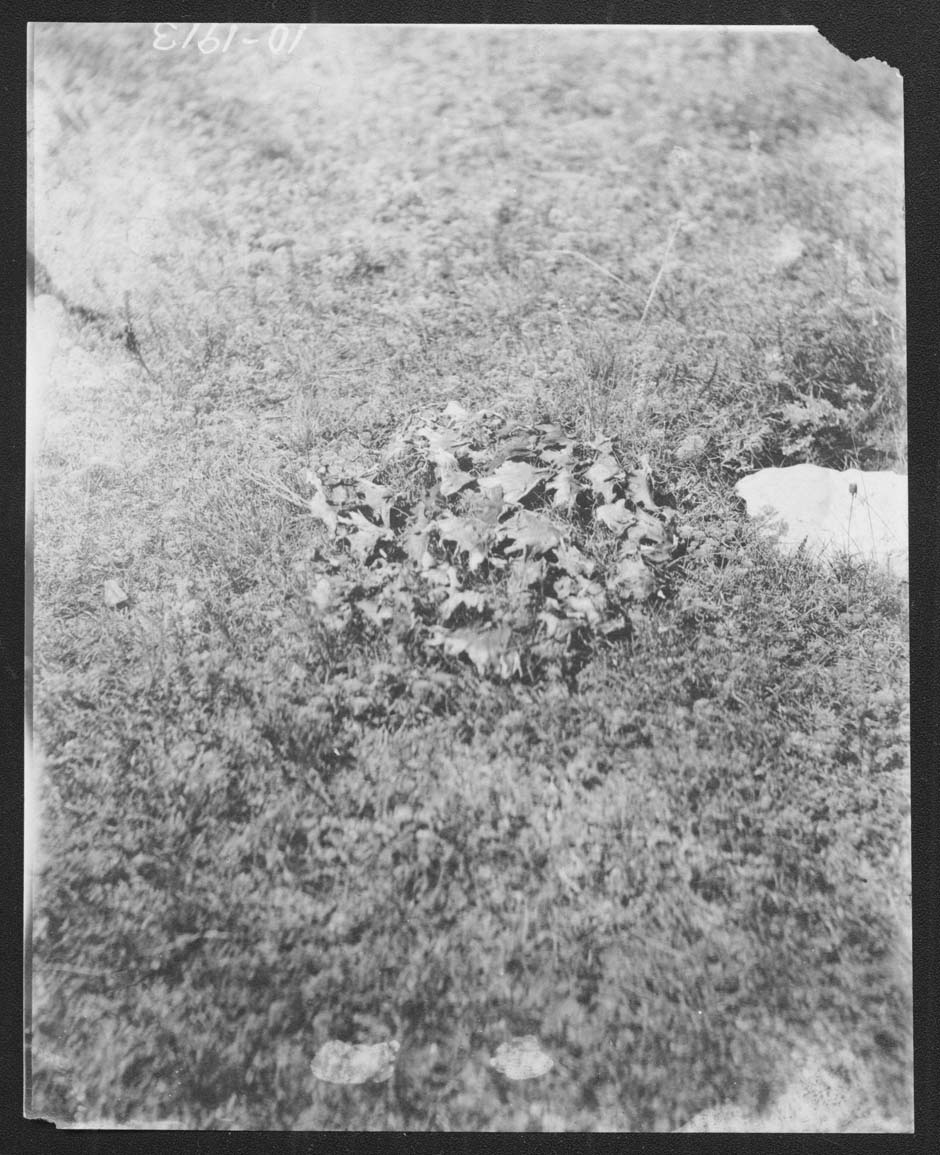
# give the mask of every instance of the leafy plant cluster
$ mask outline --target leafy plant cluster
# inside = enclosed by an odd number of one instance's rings
[[[906,459],[906,396],[903,322],[886,294],[879,294],[874,286],[855,283],[846,288],[828,272],[809,272],[814,291],[807,301],[791,307],[785,327],[778,325],[776,339],[764,344],[760,357],[747,369],[764,395],[763,412],[757,417],[742,410],[754,397],[719,391],[705,401],[721,406],[712,421],[724,451],[723,462],[739,474],[767,466],[810,462],[833,468],[898,469]]]
[[[898,429],[904,421],[904,371],[898,320],[884,308],[865,303],[856,295],[846,304],[826,304],[818,315],[802,319],[795,344],[785,364],[771,370],[771,380],[781,385],[783,403],[769,414],[783,458],[789,463],[806,459],[838,467],[849,465],[880,468],[891,456]]]
[[[777,1063],[810,1035],[831,1054],[846,1046],[872,1071],[879,1104],[909,1117],[910,965],[893,962],[894,917],[911,885],[898,845],[908,816],[905,591],[856,570],[824,576],[805,557],[779,558],[742,518],[729,482],[752,468],[803,459],[883,468],[902,458],[903,379],[891,244],[902,201],[893,189],[900,85],[869,83],[802,39],[638,34],[626,52],[589,33],[453,36],[409,28],[305,38],[311,55],[274,71],[259,56],[139,55],[139,28],[45,25],[36,50],[88,112],[88,129],[60,134],[37,254],[76,311],[87,363],[66,366],[37,481],[36,728],[45,752],[43,861],[34,908],[32,1111],[63,1120],[233,1129],[654,1130],[673,1128],[713,1104],[777,1098]],[[324,1084],[320,1062],[362,1048],[397,1059],[388,1081],[351,1086]],[[508,1083],[491,1058],[533,1036],[556,1065],[533,1082]],[[639,484],[649,452],[659,501],[684,511],[677,530]],[[378,459],[390,413],[418,412]],[[635,612],[646,591],[675,593],[658,613]],[[640,590],[613,581],[629,548]],[[449,398],[514,416],[444,412]],[[128,101],[153,115],[127,140]],[[606,646],[603,623],[632,634],[630,645]],[[681,208],[686,221],[664,251],[670,216]],[[109,260],[84,261],[89,230]],[[329,468],[301,478],[309,453]],[[575,549],[593,572],[566,568]],[[87,167],[89,149],[115,163]]]
[[[669,568],[680,548],[673,531],[674,512],[657,507],[645,468],[623,465],[624,450],[608,436],[581,443],[553,422],[521,428],[492,411],[469,412],[454,401],[434,420],[415,419],[393,437],[380,469],[371,478],[343,479],[326,470],[306,472],[307,507],[328,533],[371,572],[365,581],[352,584],[334,571],[315,576],[311,594],[330,623],[347,627],[351,613],[381,632],[390,632],[444,658],[465,658],[479,673],[503,680],[577,672],[594,640],[620,641],[630,636],[630,609],[666,592]]]

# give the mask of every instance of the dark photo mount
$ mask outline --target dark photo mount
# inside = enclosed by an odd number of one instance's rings
[[[911,823],[914,836],[913,871],[914,949],[914,975],[915,975],[915,992],[918,999],[914,1017],[914,1036],[915,1036],[915,1102],[917,1135],[889,1141],[928,1149],[930,1135],[936,1132],[936,1097],[929,1072],[936,1069],[936,1022],[937,1022],[936,947],[937,946],[936,881],[937,880],[937,860],[936,859],[936,840],[934,836],[939,817],[936,776],[932,774],[930,767],[935,766],[940,749],[932,704],[940,693],[940,679],[937,678],[937,621],[938,621],[935,583],[931,580],[940,562],[935,510],[939,491],[935,434],[940,423],[935,389],[932,386],[936,365],[939,361],[934,320],[936,314],[936,264],[932,257],[937,240],[937,221],[936,221],[936,204],[930,188],[932,187],[931,168],[928,158],[936,155],[936,106],[935,106],[935,87],[927,82],[934,66],[938,46],[937,19],[924,5],[906,9],[901,17],[884,10],[863,15],[862,9],[852,13],[810,12],[807,5],[791,5],[786,9],[764,4],[759,10],[748,14],[748,20],[779,26],[787,24],[815,24],[828,42],[852,59],[863,60],[872,56],[875,60],[884,61],[901,72],[904,79],[904,134],[905,134],[905,153],[906,153],[906,201],[905,232],[907,241],[906,273],[899,284],[906,289],[906,328],[909,448],[908,449],[908,475],[910,479],[910,525],[931,527],[926,531],[914,531],[911,535],[911,620],[917,625],[910,635],[911,664],[914,682],[911,695],[911,748],[912,748],[912,771]],[[284,774],[285,783],[289,781],[291,775],[310,773],[309,789],[326,805],[323,789],[330,790],[329,779],[332,774],[334,783],[349,781],[359,765],[360,752],[368,749],[373,760],[378,757],[374,749],[360,744],[362,735],[372,726],[379,726],[381,717],[409,720],[410,702],[420,703],[428,726],[432,719],[447,717],[448,711],[453,710],[455,684],[445,679],[438,683],[424,675],[423,660],[407,649],[407,657],[391,657],[378,660],[387,662],[389,668],[345,665],[335,655],[331,659],[335,664],[322,690],[316,674],[316,690],[304,684],[307,696],[303,703],[286,696],[285,684],[276,681],[274,672],[248,658],[249,645],[247,648],[238,631],[241,626],[233,620],[230,609],[210,600],[203,591],[192,589],[181,597],[179,607],[201,598],[210,604],[206,606],[206,635],[221,639],[217,644],[227,648],[229,666],[233,669],[241,662],[241,673],[227,683],[224,670],[205,675],[219,680],[211,684],[227,687],[226,692],[240,705],[231,707],[236,714],[240,710],[250,713],[251,711],[270,711],[260,722],[258,744],[251,750],[251,757],[268,758],[275,774]],[[176,405],[173,389],[181,388],[180,378],[166,371],[173,355],[174,325],[187,335],[179,345],[191,355],[191,362],[187,362],[187,372],[191,371],[191,366],[200,367],[205,362],[209,369],[196,368],[196,375],[204,374],[188,400],[179,403],[191,405],[196,415],[192,420],[210,421],[218,406],[256,404],[257,412],[262,412],[262,402],[267,403],[269,398],[260,396],[260,389],[273,384],[273,377],[277,377],[277,396],[294,388],[292,381],[296,381],[299,377],[290,377],[291,373],[313,373],[318,375],[320,413],[323,413],[324,369],[334,373],[338,382],[351,381],[349,376],[343,376],[350,358],[359,371],[360,378],[375,378],[374,364],[377,362],[381,366],[380,357],[397,358],[394,372],[410,373],[408,356],[417,357],[420,354],[406,349],[395,350],[393,344],[387,344],[377,353],[375,349],[367,350],[367,356],[344,331],[344,357],[337,355],[332,362],[307,360],[303,365],[289,364],[285,369],[271,369],[269,363],[284,359],[281,352],[259,358],[259,364],[269,364],[264,372],[273,376],[260,387],[252,377],[248,384],[237,389],[243,389],[241,394],[230,381],[213,376],[213,358],[226,340],[229,355],[237,362],[236,352],[242,339],[223,332],[223,326],[211,334],[212,341],[181,313],[170,318],[150,311],[144,298],[145,283],[129,279],[125,285],[118,285],[107,303],[94,296],[76,292],[76,283],[67,279],[60,284],[61,272],[54,267],[48,273],[38,261],[33,261],[32,252],[27,250],[25,276],[36,293],[56,297],[65,308],[70,324],[98,349],[105,348],[104,356],[108,359],[108,363],[126,366],[122,372],[138,374],[142,399],[148,398],[151,392],[171,399],[165,404]],[[431,1007],[447,1005],[450,998],[443,978],[437,983],[436,972],[428,970],[425,975],[427,989],[420,993],[411,991],[400,1005],[402,1020],[378,1023],[385,1009],[366,1006],[369,997],[359,994],[356,996],[359,1000],[356,1004],[352,985],[346,986],[351,998],[347,1018],[342,1018],[336,1010],[334,1021],[313,1023],[311,1016],[313,1015],[313,1001],[294,1004],[286,980],[277,976],[277,967],[266,970],[267,978],[256,977],[255,983],[276,983],[277,998],[270,999],[266,1011],[277,1001],[288,1003],[284,1020],[271,1029],[292,1038],[303,1038],[310,1017],[309,1054],[305,1052],[306,1070],[315,1062],[320,1042],[338,1037],[351,1046],[398,1032],[398,1036],[406,1041],[403,1050],[397,1054],[398,1066],[388,1085],[376,1082],[362,1085],[367,1089],[358,1092],[355,1087],[342,1090],[343,1096],[359,1095],[361,1100],[380,1095],[386,1087],[389,1098],[404,1119],[405,1129],[418,1130],[422,1127],[417,1115],[421,1114],[422,1120],[428,1117],[428,1086],[445,1087],[444,1075],[435,1069],[426,1076],[429,1082],[423,1085],[415,1072],[418,1071],[418,1059],[425,1062],[427,1055],[422,1048],[430,1045],[429,1039],[436,1040],[438,1046],[442,1045],[429,1025]],[[201,925],[187,920],[205,913],[198,895],[193,899],[191,912],[169,919],[164,912],[158,925],[165,941],[161,942],[159,933],[144,944],[131,947],[131,954],[126,959],[115,954],[108,955],[108,964],[116,975],[123,966],[137,967],[136,977],[144,989],[157,990],[161,981],[171,989],[183,989],[188,982],[198,982],[201,974],[206,976],[205,992],[220,989],[225,968],[230,965],[224,961],[235,948],[230,929],[220,923]],[[383,248],[379,232],[367,234],[361,231],[357,240],[363,251],[357,256],[336,245],[328,253],[325,245],[323,253],[316,256],[318,264],[315,266],[320,277],[326,276],[326,269],[347,296],[358,294],[362,300],[382,301],[382,285],[391,277],[406,277],[408,263],[403,264],[401,255],[393,247]],[[495,257],[492,277],[506,278],[505,285],[515,285],[524,270],[528,250],[535,247],[525,230],[534,230],[534,236],[539,226],[530,222],[525,198],[531,194],[527,190],[519,206],[507,192],[499,204],[494,204],[492,221],[486,227],[491,230],[491,245]],[[340,517],[351,517],[358,512],[373,528],[358,524],[355,530],[340,530],[340,536],[346,533],[351,542],[384,528],[375,506],[369,505],[350,485],[362,478],[364,467],[357,458],[348,458],[354,465],[345,473],[332,458],[328,470],[319,476],[326,478],[330,508],[336,508]],[[407,891],[420,906],[419,896],[440,894],[450,918],[458,910],[456,890],[469,891],[472,875],[468,873],[465,879],[458,864],[457,850],[451,859],[445,853],[432,857],[426,873],[421,877],[408,875]],[[559,700],[552,723],[559,746],[570,743],[566,765],[575,765],[580,753],[574,748],[578,742],[596,755],[599,741],[592,736],[591,726],[599,722],[591,711],[582,709],[581,713],[574,711],[570,701],[577,696],[577,686],[585,684],[580,666],[575,673],[582,680],[567,687],[568,705]],[[279,284],[292,284],[295,296],[291,300],[286,290],[277,300],[284,316],[293,316],[297,309],[297,292],[304,293],[303,283],[290,279],[301,276],[288,263],[285,249],[263,249],[267,256],[257,259],[259,272],[250,280],[251,292],[259,294],[253,300],[264,301],[264,293],[275,286],[275,292],[280,292]],[[454,832],[435,825],[436,819],[428,819],[412,797],[389,803],[388,816],[398,814],[392,824],[392,844],[398,839],[408,847],[418,847],[428,840],[417,835],[423,829],[435,832],[443,839]],[[697,387],[705,401],[728,384],[721,379],[726,371],[718,356],[683,367],[678,358],[670,364],[668,374],[662,374],[663,388],[679,388],[686,375],[697,378]],[[332,925],[337,932],[348,936],[348,955],[351,958],[358,957],[355,951],[379,941],[369,923],[369,912],[350,906],[342,917],[331,915],[325,910],[310,915],[311,926],[324,919],[325,925]],[[609,719],[603,722],[603,727],[618,727],[625,750],[655,751],[659,735],[650,731],[647,720],[627,704],[620,704],[617,709],[624,711],[613,724]],[[369,410],[367,401],[362,403],[363,425],[348,440],[358,446],[357,453],[362,451],[362,446],[387,444],[389,432],[400,425],[399,413],[390,408],[384,416]],[[615,280],[591,267],[581,258],[557,258],[551,274],[564,284],[578,276],[571,269],[579,265],[585,289],[580,295],[592,300],[602,284],[610,290],[612,298],[617,287]],[[304,412],[313,413],[313,417],[303,417],[308,423],[303,429],[300,417],[291,417],[292,424],[285,424],[293,445],[339,446],[336,431],[348,417],[329,418],[334,424],[322,426],[332,439],[317,442],[316,407],[307,399]],[[574,993],[572,1007],[559,998],[555,1008],[561,1018],[551,1028],[554,1040],[576,1036],[577,1009],[594,1006],[591,1000],[600,997],[597,991]],[[341,581],[325,569],[322,575],[329,586],[349,596],[350,604],[361,602],[382,615],[382,600],[385,595],[368,584],[371,579],[367,579],[360,589],[351,578],[348,579],[344,574]],[[472,401],[479,397],[477,370],[482,365],[485,370],[487,361],[480,361],[481,352],[475,346],[465,352],[466,364],[474,366],[474,372],[467,374],[460,393],[447,393],[454,390],[454,384],[444,385],[444,399],[435,412],[439,415],[447,399],[457,394],[470,411],[474,406],[466,392],[475,390]],[[519,1011],[514,1002],[520,997],[513,993],[508,1002],[507,1040],[540,1036],[544,1025]],[[535,976],[545,973],[523,951],[511,952],[506,965],[511,991],[521,990],[527,981],[532,981],[529,970]],[[623,280],[634,276],[627,262],[615,263],[599,243],[594,249],[582,244],[578,240],[561,241],[561,247],[576,249]],[[707,678],[689,685],[688,701],[682,704],[690,712],[688,725],[702,729],[703,719],[707,716],[710,690]],[[240,562],[227,558],[226,583],[238,602],[250,607],[251,584],[255,579]],[[717,767],[696,776],[688,784],[690,799],[694,790],[697,807],[707,809],[712,806],[721,780]],[[294,974],[296,978],[302,971],[296,966],[303,945],[299,945],[302,934],[299,928],[299,915],[289,913],[285,916],[285,925],[291,927],[301,937],[293,940],[288,935],[279,946],[286,968],[285,974]],[[675,283],[666,275],[662,293],[657,292],[653,311],[658,323],[685,304]],[[714,528],[716,571],[734,570],[736,551],[740,544],[729,536],[721,537],[729,532],[727,528]],[[285,859],[293,870],[303,869],[296,864],[302,861],[302,854],[315,854],[319,862],[330,839],[338,836],[321,832],[314,839],[307,831],[308,851],[300,851],[297,832],[294,832],[290,855]],[[656,272],[656,264],[662,257],[662,237],[649,244],[651,270],[644,270],[645,280],[641,284],[637,274],[637,284],[631,290],[637,298],[638,304],[630,316],[635,322]],[[115,467],[108,460],[94,465],[87,482],[93,501],[100,501],[100,495],[109,492],[108,486],[115,484]],[[255,485],[255,492],[265,495],[271,519],[301,518],[305,514],[282,495],[275,499],[273,489]],[[699,897],[710,903],[720,902],[723,888],[732,884],[707,872],[694,876],[694,884],[689,884]],[[195,1071],[195,1095],[205,1095],[205,1104],[212,1102],[212,1095],[221,1095],[220,1087],[225,1080],[196,1069],[192,1055],[187,1058],[190,1075]],[[53,1142],[51,1129],[37,1120],[26,1121],[20,1138],[21,1149],[44,1149],[42,1141]],[[634,20],[645,13],[621,11],[616,4],[599,5],[597,16],[586,9],[580,19],[615,24],[622,19]],[[668,483],[669,504],[681,512],[691,503],[688,488],[683,489],[681,478],[656,476],[656,487]],[[353,610],[353,613],[359,613],[363,637],[369,637],[369,645],[376,646],[386,630],[390,638],[399,627],[392,619],[384,620],[380,627],[368,624],[368,612]],[[508,729],[500,729],[501,707],[496,707],[486,692],[481,692],[478,704],[481,719],[493,726],[494,736],[508,734]],[[365,12],[350,15],[340,10],[341,6],[316,4],[313,18],[324,25],[337,20],[365,20]],[[538,736],[528,729],[537,719],[548,725],[540,714],[533,712],[531,705],[516,704],[523,726],[533,750],[538,746]],[[81,721],[83,709],[74,705],[78,699],[102,709],[104,701],[96,691],[83,697],[88,687],[79,692],[75,685],[69,692],[74,694],[68,708]],[[539,1086],[537,1082],[514,1084],[511,1079],[492,1092],[493,1102],[505,1105],[521,1088]],[[513,144],[512,116],[524,116],[524,110],[500,112],[510,126],[508,138],[504,127],[503,136],[491,146],[499,159],[501,148],[519,147],[518,141]],[[480,672],[469,651],[449,656],[448,660],[458,664],[459,678],[468,678]],[[545,86],[545,94],[538,99],[546,99],[553,115],[564,125],[566,116],[574,118],[574,113],[566,111],[563,94],[557,98]],[[221,1102],[216,1108],[204,1107],[209,1113],[212,1109],[222,1118],[227,1110],[247,1112],[239,1118],[250,1126],[260,1126],[263,1112],[252,1115],[240,1102],[234,1109]],[[251,805],[246,792],[234,800],[234,809],[225,821],[250,822]],[[496,1054],[497,1039],[486,1034],[480,1039],[473,1032],[481,1028],[474,1024],[467,1043],[468,1055],[475,1055],[474,1047],[489,1046],[489,1056]],[[755,1080],[756,1109],[766,1111],[772,1104],[777,1089],[766,1081],[758,1088]],[[10,456],[11,463],[20,460],[18,436],[18,397],[14,399],[8,420],[15,451]],[[360,807],[354,822],[363,823],[385,821],[387,818],[369,810],[374,801],[357,798],[356,805]],[[663,860],[663,870],[671,852],[665,836],[674,837],[667,828],[663,842],[642,852],[649,855],[649,862]],[[605,119],[603,114],[586,106],[577,114],[584,123],[581,131],[585,140],[593,130],[589,126]],[[804,1149],[811,1142],[828,1142],[823,1134],[811,1140],[796,1136],[773,1140],[774,1149],[791,1144],[793,1149]],[[280,479],[308,505],[311,494],[302,488],[300,466],[296,475],[282,475]],[[465,291],[467,271],[461,267],[459,249],[440,260],[456,268],[456,285]],[[673,23],[694,18],[689,14],[664,9],[653,13],[652,20]],[[527,836],[524,822],[508,827],[506,846],[520,844]],[[278,156],[265,160],[264,165],[294,165],[292,147],[289,141]],[[598,771],[596,764],[584,767],[584,781],[602,783],[611,769],[603,767]],[[261,781],[250,768],[243,773],[253,789],[261,796],[269,788],[271,779]],[[564,867],[567,883],[561,883],[559,894],[577,894],[578,874],[572,874],[569,866]],[[20,513],[15,502],[9,503],[10,516],[8,518],[11,540],[18,539]],[[874,1044],[876,1055],[889,1052],[894,1044],[890,1030],[876,1038]],[[408,212],[417,213],[417,210],[407,205],[389,207],[380,203],[377,195],[375,214],[397,212],[403,217]],[[484,6],[479,11],[468,11],[461,19],[471,22],[493,20],[495,14]],[[143,1102],[145,1095],[138,1094],[137,1068],[127,1065],[127,1084],[132,1088],[128,1100],[133,1100],[135,1094]],[[12,591],[12,601],[23,573],[14,557],[11,564],[8,589]],[[321,320],[339,307],[325,292],[322,299],[317,299]],[[6,1005],[13,1007],[9,1037],[16,1038],[19,1029],[17,994]],[[363,568],[367,574],[383,560],[380,549],[362,558]],[[678,563],[663,570],[677,590],[681,585],[683,572]],[[711,631],[707,608],[696,610],[695,630]],[[118,612],[128,621],[144,606],[132,599],[138,594],[131,590],[130,610],[120,609]],[[880,723],[870,715],[860,724],[863,741]],[[419,6],[403,6],[401,20],[422,19]],[[283,1120],[290,1117],[289,1095],[294,1092],[279,1090],[278,1095],[287,1096],[280,1101]],[[331,1117],[325,1108],[320,1110],[319,1115],[314,1111],[311,1118],[322,1120],[342,1117],[338,1105],[329,1109],[337,1112]],[[861,1147],[877,1145],[878,1137],[853,1136],[852,1142]],[[470,720],[460,734],[460,741],[474,740],[474,725]],[[664,981],[669,972],[668,964],[659,964],[663,968],[650,980],[655,985]],[[458,631],[470,628],[459,615],[447,628]],[[15,701],[17,720],[5,731],[17,735],[22,714],[18,712],[19,703]],[[427,508],[428,522],[437,523],[442,515],[443,506],[437,512]],[[305,270],[304,254],[292,251],[292,259],[298,261],[297,270]],[[681,539],[683,552],[691,546],[698,548],[697,539],[690,537]],[[403,200],[414,193],[393,189],[387,194],[391,205],[393,195],[400,195]],[[309,768],[321,764],[330,770],[322,779]],[[451,550],[453,546],[434,538],[433,554],[435,549]],[[226,1076],[234,1089],[241,1076],[233,1070]],[[15,662],[8,662],[11,680],[20,677]],[[402,518],[410,519],[414,511],[410,505],[400,510]],[[44,1077],[50,1087],[56,1079],[50,1075],[49,1059]],[[264,878],[261,865],[252,865],[256,879]],[[459,295],[454,295],[451,307],[456,312],[461,307]],[[340,613],[331,606],[323,614],[323,620],[329,622],[331,613]],[[740,836],[750,845],[756,836],[752,831]],[[17,870],[19,869],[18,861],[14,862],[8,876],[17,879]],[[419,621],[419,625],[414,628],[420,631],[434,624],[424,620]],[[18,1111],[18,1090],[11,1096],[15,1114]],[[486,1074],[491,1080],[505,1079],[496,1066],[496,1074]],[[411,634],[401,636],[401,645],[411,646]],[[94,572],[99,585],[110,574]],[[732,975],[723,975],[717,982],[732,984]],[[262,706],[262,690],[274,695]],[[381,838],[369,833],[367,837],[376,839],[376,853],[379,853]],[[468,555],[455,559],[458,570],[465,563]],[[558,555],[550,554],[548,558],[548,568],[551,569]],[[280,694],[283,698],[282,707],[270,705]],[[428,197],[429,208],[422,211],[434,213],[434,200]],[[278,10],[275,17],[287,20],[286,10]],[[307,712],[301,717],[293,712],[302,705]],[[596,97],[600,105],[611,98],[602,94]],[[429,282],[423,282],[418,290],[427,294]],[[258,1027],[252,1037],[257,1041],[264,1032]],[[279,646],[281,634],[277,626],[273,635]],[[503,353],[514,348],[509,340],[503,345]],[[265,229],[272,230],[280,225],[266,221]],[[396,663],[408,668],[407,677],[396,667]],[[257,629],[260,618],[251,617],[252,628]],[[657,503],[661,504],[661,490],[654,488]],[[356,191],[354,195],[349,196],[352,206],[361,193]],[[343,1061],[356,1062],[356,1056],[350,1053]],[[375,712],[375,700],[380,700],[383,710]],[[464,606],[458,614],[471,615],[471,610]],[[7,845],[16,850],[17,840],[7,840]],[[333,489],[345,487],[341,495],[333,496]],[[379,332],[379,321],[366,322]],[[539,509],[522,510],[535,516],[539,515]],[[555,597],[556,589],[538,595]],[[114,1142],[113,1137],[102,1136],[100,1142]],[[717,726],[725,726],[727,717],[715,723],[717,733]],[[391,227],[391,221],[380,222],[382,229]],[[447,112],[442,113],[440,123],[447,124]],[[571,732],[563,730],[565,724],[578,728]],[[764,913],[768,920],[785,917]],[[589,792],[603,789],[602,785],[592,785]],[[420,769],[420,756],[417,769],[412,769],[412,773],[426,773]],[[222,742],[232,742],[229,735],[222,734]],[[341,989],[339,982],[330,986],[330,991]],[[410,235],[420,235],[422,225],[415,225],[416,232]],[[822,819],[810,819],[809,811],[804,816],[807,821],[824,821]],[[279,853],[283,852],[275,837],[273,843]],[[750,814],[747,804],[742,804],[742,813]],[[16,315],[21,305],[16,303],[11,315]],[[464,517],[462,510],[453,511],[455,517]],[[323,585],[317,595],[327,598]],[[150,867],[144,867],[142,878],[146,879]],[[396,752],[404,757],[403,747],[395,747]],[[148,854],[146,846],[138,848],[139,853]],[[256,400],[252,400],[252,389],[259,392]],[[840,435],[845,422],[834,429]],[[236,916],[235,925],[239,929],[241,915]],[[265,485],[274,484],[266,473]],[[299,978],[294,982],[298,991],[302,984]],[[494,168],[494,189],[499,170]],[[407,292],[412,295],[416,290],[409,284]],[[42,246],[36,245],[36,253],[42,255]],[[238,452],[247,452],[244,445],[239,445]],[[151,656],[150,651],[143,651],[140,657]],[[705,530],[706,542],[713,529]],[[653,755],[637,755],[640,761]],[[309,874],[306,886],[312,894]],[[632,981],[628,974],[623,980],[625,984]],[[499,561],[503,547],[495,552]],[[568,710],[570,719],[568,723],[563,722]],[[458,844],[464,833],[458,829]],[[200,268],[200,275],[208,276],[204,268]],[[239,131],[236,127],[227,130],[233,134]],[[464,1050],[457,1049],[463,1062]],[[155,550],[152,557],[160,557],[159,550]],[[496,36],[498,25],[489,34]],[[677,519],[675,529],[684,523]],[[378,633],[365,633],[373,627]],[[499,694],[507,693],[505,688],[498,689]],[[373,667],[379,672],[372,679]],[[207,312],[205,301],[199,306]],[[415,350],[421,348],[416,337]],[[631,177],[624,175],[622,181],[629,181]],[[739,834],[729,835],[733,842]],[[442,277],[441,284],[447,284],[447,278]],[[295,1111],[296,1117],[302,1117],[302,1112]],[[168,501],[161,491],[161,501]],[[421,608],[421,615],[431,611]],[[318,942],[318,949],[328,949]],[[124,490],[118,489],[115,494],[124,494]],[[659,957],[665,958],[665,947]],[[22,301],[22,288],[17,289]],[[476,467],[466,466],[471,473]],[[707,837],[700,829],[699,837]],[[568,231],[577,231],[566,224]],[[433,334],[433,325],[426,332]],[[720,560],[727,553],[727,562]],[[590,1094],[583,1101],[590,1103]],[[10,481],[15,491],[16,481]],[[199,484],[205,483],[201,474]],[[696,552],[688,554],[689,561]],[[593,378],[595,389],[598,377]],[[526,687],[527,692],[532,690],[532,685]],[[163,342],[162,348],[157,338],[161,338]],[[736,996],[728,995],[729,1002]],[[513,572],[511,563],[507,572]],[[341,726],[335,720],[342,718]],[[648,547],[652,543],[644,542],[643,545]],[[710,448],[706,448],[705,453],[711,452]],[[118,358],[118,361],[112,361],[112,358]],[[575,689],[576,693],[572,695],[572,689]],[[670,597],[672,596],[672,588],[670,588]],[[491,259],[491,255],[487,256],[487,260]]]

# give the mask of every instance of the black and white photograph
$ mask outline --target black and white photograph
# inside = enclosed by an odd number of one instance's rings
[[[305,1132],[909,1133],[914,1132],[904,82],[891,63],[847,56],[811,26],[186,23],[33,23],[28,27],[27,550],[24,1117],[75,1130]]]

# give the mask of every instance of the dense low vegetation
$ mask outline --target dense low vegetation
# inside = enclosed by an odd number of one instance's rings
[[[173,1120],[194,1128],[670,1130],[719,1101],[759,1108],[785,1088],[807,1048],[822,1051],[871,1119],[911,1125],[909,957],[905,952],[908,703],[906,589],[874,569],[782,557],[759,539],[732,493],[735,479],[761,466],[801,462],[905,470],[899,80],[873,66],[854,66],[810,34],[479,29],[308,29],[292,57],[254,48],[153,53],[149,26],[44,25],[36,31],[37,288],[63,302],[70,345],[56,360],[36,481],[35,735],[43,757],[41,851],[34,902],[32,1112],[64,1122]],[[399,1044],[391,1079],[349,1087],[316,1080],[310,1062],[328,1041]],[[530,1034],[555,1063],[541,1078],[513,1083],[489,1063],[500,1044]]]

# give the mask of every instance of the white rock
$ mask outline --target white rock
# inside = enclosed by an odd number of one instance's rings
[[[338,1040],[329,1040],[320,1048],[311,1064],[314,1076],[321,1081],[338,1084],[357,1085],[368,1082],[384,1082],[392,1077],[400,1045],[396,1040],[375,1044],[348,1044]]]
[[[759,1113],[731,1103],[718,1104],[702,1111],[678,1130],[682,1133],[756,1132],[789,1133],[819,1133],[910,1132],[912,1128],[904,1119],[882,1116],[873,1104],[875,1093],[873,1073],[851,1052],[828,1055],[817,1047],[798,1049],[794,1056],[794,1073],[787,1079],[785,1088],[775,1101]]]
[[[554,1065],[553,1059],[542,1050],[535,1036],[529,1035],[514,1038],[498,1047],[490,1062],[493,1067],[507,1078],[513,1080],[521,1080],[539,1077],[551,1070]]]
[[[762,518],[764,531],[786,552],[793,553],[804,543],[808,553],[820,559],[846,554],[856,559],[878,562],[903,581],[908,579],[908,512],[907,477],[889,471],[867,472],[856,470],[839,471],[810,464],[802,464],[789,467],[764,469],[739,481],[734,490],[746,503],[749,517]]]
[[[789,269],[799,261],[805,252],[805,246],[798,230],[791,226],[785,226],[779,235],[769,254],[771,264],[774,270],[780,272]]]

